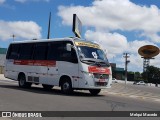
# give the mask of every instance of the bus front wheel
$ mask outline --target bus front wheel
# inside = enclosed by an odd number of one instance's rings
[[[68,79],[64,80],[61,84],[61,91],[66,94],[71,94],[73,91],[71,81]]]
[[[89,90],[92,95],[98,95],[99,92],[100,94],[101,89],[91,89]]]

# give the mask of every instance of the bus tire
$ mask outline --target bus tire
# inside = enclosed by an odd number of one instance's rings
[[[19,83],[19,87],[24,88],[30,88],[32,84],[33,83],[26,82],[26,78],[24,74],[20,74],[18,78]]]
[[[62,93],[67,94],[71,94],[73,91],[71,81],[69,78],[66,78],[62,80],[61,85],[61,89]]]
[[[88,91],[92,94],[90,95],[94,95],[94,96],[99,94],[101,90],[102,89],[91,89]]]
[[[42,84],[43,88],[46,90],[50,90],[55,86],[51,85]]]

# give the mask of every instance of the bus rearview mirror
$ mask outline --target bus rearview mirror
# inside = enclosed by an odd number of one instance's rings
[[[68,43],[66,46],[67,51],[71,51],[72,45]]]

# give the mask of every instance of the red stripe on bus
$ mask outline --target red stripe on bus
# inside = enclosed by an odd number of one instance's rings
[[[92,73],[96,73],[107,74],[111,74],[110,71],[110,69],[106,68],[99,67],[93,66],[89,66],[88,69],[89,72]]]
[[[17,65],[25,65],[38,66],[50,66],[51,67],[56,66],[56,61],[46,60],[14,60],[14,64]]]

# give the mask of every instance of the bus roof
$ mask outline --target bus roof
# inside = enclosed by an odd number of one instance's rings
[[[56,38],[52,39],[39,39],[33,40],[35,39],[31,40],[28,40],[16,41],[11,42],[11,44],[24,43],[32,43],[43,42],[56,41],[64,41],[69,40],[67,41],[72,41],[72,38]]]
[[[25,43],[32,43],[43,42],[56,41],[67,41],[65,40],[70,41],[83,42],[92,43],[93,44],[97,44],[98,46],[98,44],[93,42],[84,40],[85,39],[80,39],[76,37],[68,37],[64,38],[60,38],[48,39],[44,39],[30,40],[16,41],[11,42],[11,44]]]

